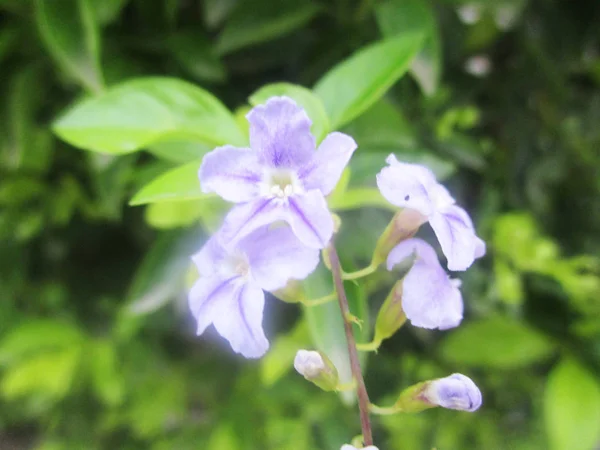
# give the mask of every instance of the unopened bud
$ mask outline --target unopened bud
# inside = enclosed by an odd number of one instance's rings
[[[339,381],[337,369],[334,365],[324,353],[316,351],[299,350],[294,360],[294,367],[298,373],[304,376],[305,379],[313,383],[325,391],[331,391],[337,388]]]
[[[380,309],[376,320],[374,341],[381,343],[380,342],[390,337],[396,333],[406,321],[406,316],[402,308],[402,281],[398,281],[394,286],[387,297]]]
[[[372,265],[377,266],[386,260],[389,253],[396,245],[402,241],[411,238],[417,232],[421,225],[427,221],[426,217],[418,211],[409,208],[405,208],[396,213],[378,240],[372,259]]]
[[[417,412],[427,409],[439,406],[445,408],[472,412],[476,410],[481,406],[482,400],[481,392],[471,379],[461,374],[454,374],[447,377],[439,379],[431,380],[419,383],[408,388],[402,392],[394,406],[398,412]]]
[[[378,448],[374,446],[362,447],[356,447],[352,445],[346,444],[341,447],[341,450],[378,450]]]

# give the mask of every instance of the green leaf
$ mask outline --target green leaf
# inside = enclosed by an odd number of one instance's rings
[[[159,229],[170,229],[190,226],[196,222],[206,213],[210,213],[213,208],[212,202],[203,199],[201,200],[192,200],[152,203],[147,206],[145,216],[147,223],[153,227]]]
[[[304,0],[278,0],[276,7],[268,1],[243,0],[236,8],[226,24],[217,42],[216,49],[221,54],[230,53],[248,46],[277,38],[301,27],[310,20],[319,12],[320,8],[315,2]]]
[[[91,6],[90,0],[36,0],[35,5],[36,21],[45,46],[60,66],[70,75],[92,92],[100,92],[103,87],[103,80],[100,63],[100,34],[94,11]]]
[[[213,198],[216,194],[206,194],[201,191],[198,173],[201,161],[193,161],[170,170],[157,177],[138,191],[130,202],[130,205],[139,205],[166,201],[181,200],[202,199]]]
[[[0,342],[0,365],[6,365],[18,360],[25,358],[33,353],[41,351],[45,352],[51,349],[61,349],[73,346],[82,341],[84,337],[80,330],[74,326],[63,321],[44,319],[39,319],[26,322],[15,327]]]
[[[432,95],[438,88],[441,72],[441,47],[440,38],[432,7],[428,0],[389,0],[376,6],[376,16],[379,27],[385,37],[391,37],[405,33],[425,31],[425,38],[422,49],[415,58],[410,68],[411,73],[426,95]]]
[[[103,25],[109,24],[115,21],[119,16],[122,10],[129,1],[130,0],[91,0],[91,6],[94,11],[94,14],[98,22]]]
[[[384,95],[387,91],[408,69],[414,57],[421,47],[423,39],[422,33],[408,33],[397,37],[381,41],[370,45],[360,50],[325,74],[317,83],[314,88],[315,92],[322,100],[331,122],[332,129],[336,129],[348,123],[365,111]]]
[[[597,377],[577,362],[572,360],[562,360],[550,373],[544,396],[544,417],[551,450],[591,450],[595,448],[600,440],[600,387]]]
[[[190,256],[200,249],[204,234],[199,228],[189,230],[165,232],[158,238],[144,258],[133,278],[127,295],[128,301],[127,311],[134,314],[145,314],[157,310],[176,294],[184,289],[184,280],[187,269],[191,265]]]
[[[330,209],[336,211],[342,211],[355,209],[359,209],[365,207],[378,207],[390,210],[395,212],[399,209],[387,201],[381,194],[377,188],[365,187],[351,188],[341,194],[336,196],[332,196],[328,198],[328,204]]]
[[[221,82],[225,80],[227,75],[225,67],[214,50],[210,42],[204,34],[196,30],[179,31],[168,39],[168,45],[171,53],[175,59],[187,73],[199,80],[210,82]]]
[[[330,130],[329,121],[322,101],[311,90],[301,86],[283,82],[281,83],[270,84],[263,87],[250,96],[249,101],[253,106],[263,104],[270,98],[274,96],[288,96],[297,102],[301,107],[305,109],[312,122],[311,130],[318,144]]]
[[[119,369],[119,363],[115,346],[112,342],[105,340],[97,340],[90,343],[89,356],[86,360],[90,366],[91,383],[94,390],[99,399],[109,406],[115,406],[122,402],[124,395],[124,381]]]
[[[204,155],[213,149],[213,147],[202,143],[186,140],[170,140],[156,143],[148,148],[147,150],[154,155],[163,160],[175,163],[182,164],[197,160],[202,159]]]
[[[77,347],[72,347],[63,350],[39,354],[25,360],[8,370],[1,381],[0,390],[5,397],[12,398],[33,394],[47,396],[55,398],[62,398],[67,394],[75,376],[81,357],[81,349]]]
[[[501,318],[493,318],[474,322],[469,322],[451,332],[442,344],[440,350],[443,358],[459,366],[477,366],[501,369],[509,369],[523,367],[538,362],[547,358],[553,353],[554,347],[545,336],[522,324]]]
[[[236,123],[232,115],[218,99],[208,92],[192,84],[173,78],[150,77],[129,81],[113,87],[101,95],[83,101],[77,104],[56,121],[53,128],[60,137],[69,143],[82,149],[109,153],[131,153],[161,140],[186,139],[212,145],[232,144],[241,146],[246,144],[246,140]]]

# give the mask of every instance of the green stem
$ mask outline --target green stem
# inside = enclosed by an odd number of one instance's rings
[[[302,300],[301,302],[304,306],[311,307],[321,305],[337,299],[337,295],[335,292],[316,299],[308,300]]]
[[[374,338],[374,340],[368,343],[358,343],[356,346],[359,351],[364,351],[368,352],[373,351],[377,351],[381,345],[382,340],[375,340]]]
[[[370,264],[370,265],[364,268],[354,272],[346,273],[342,273],[342,279],[345,280],[353,280],[361,278],[369,275],[373,273],[377,270],[377,266]]]
[[[400,412],[400,409],[394,406],[388,407],[381,407],[374,404],[370,404],[369,407],[370,412],[377,415],[392,415],[397,413]]]

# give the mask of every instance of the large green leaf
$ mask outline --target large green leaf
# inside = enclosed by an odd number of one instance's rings
[[[265,103],[270,98],[274,96],[287,96],[296,101],[299,105],[305,109],[312,122],[311,130],[317,141],[320,142],[330,130],[329,121],[328,117],[322,102],[311,90],[301,86],[283,82],[281,83],[270,84],[263,87],[250,96],[249,102],[254,106]]]
[[[175,59],[183,68],[190,75],[199,80],[210,82],[221,82],[225,80],[226,76],[226,69],[214,50],[210,42],[204,34],[194,29],[179,31],[168,38],[168,45],[171,53]]]
[[[218,99],[208,92],[192,84],[177,79],[169,78],[151,77],[131,81],[115,86],[101,95],[83,101],[77,104],[55,122],[54,130],[64,140],[77,147],[87,150],[111,153],[126,153],[133,152],[164,139],[174,139],[183,138],[213,145],[231,144],[236,145],[245,145],[245,139],[232,115]]]
[[[597,378],[584,367],[572,360],[563,360],[551,371],[546,388],[544,398],[544,413],[545,423],[551,450],[593,450],[600,441],[600,385]]]
[[[384,36],[389,37],[415,31],[424,31],[426,35],[423,47],[412,63],[410,71],[425,94],[432,95],[438,88],[441,71],[441,47],[440,38],[432,7],[428,0],[388,0],[377,5],[376,12],[378,24]]]
[[[200,184],[198,177],[198,170],[202,161],[198,160],[183,165],[168,171],[153,180],[138,191],[130,202],[131,205],[139,205],[164,201],[185,200],[209,198],[214,197],[214,194],[206,194],[201,191]]]
[[[323,102],[326,110],[331,121],[332,129],[339,128],[357,117],[382,97],[385,93],[408,69],[414,57],[421,47],[423,40],[423,33],[408,33],[372,44],[360,50],[350,57],[333,68],[318,81],[314,89]]]
[[[523,367],[537,362],[550,356],[553,351],[553,346],[544,336],[522,324],[501,318],[493,318],[474,322],[466,323],[459,328],[451,332],[441,346],[441,353],[443,357],[459,366],[477,366],[504,369]]]
[[[64,70],[88,89],[94,92],[100,91],[103,87],[103,79],[100,64],[100,36],[95,13],[89,0],[36,0],[35,5],[36,21],[45,45],[53,57]]]
[[[236,8],[219,37],[216,48],[219,53],[224,54],[258,43],[267,41],[288,33],[300,27],[313,18],[320,8],[315,2],[304,0],[278,0],[276,6],[269,1],[244,0]]]

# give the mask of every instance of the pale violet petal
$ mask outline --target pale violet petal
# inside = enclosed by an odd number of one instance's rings
[[[464,411],[472,412],[478,409],[482,403],[482,396],[481,392],[474,382],[468,377],[459,373],[455,373],[447,377],[431,381],[423,393],[425,397],[429,402],[445,408]]]
[[[208,276],[217,272],[217,268],[219,264],[226,256],[225,250],[219,243],[218,235],[213,235],[202,247],[199,252],[192,256],[192,259],[197,268],[199,273],[204,276]]]
[[[230,342],[232,349],[247,358],[258,358],[264,355],[269,347],[269,343],[265,336],[262,325],[265,298],[262,290],[253,283],[240,283],[219,309],[219,313],[214,319],[214,325],[218,333]]]
[[[202,334],[205,330],[215,319],[219,312],[220,308],[237,289],[235,281],[235,278],[225,278],[217,276],[212,276],[208,277],[201,277],[193,286],[188,295],[188,303],[193,316],[197,322],[197,335]]]
[[[204,193],[214,192],[225,200],[232,202],[245,202],[255,198],[259,195],[259,184],[261,180],[262,169],[258,161],[257,153],[249,149],[224,146],[210,152],[204,156],[198,174],[202,190]]]
[[[390,165],[382,169],[377,175],[377,186],[384,197],[391,203],[397,206],[413,209],[418,211],[423,215],[428,216],[434,212],[436,207],[434,200],[430,194],[436,182],[435,177],[431,171],[425,167],[415,164],[402,163],[396,160],[394,156],[390,155],[387,160]]]
[[[478,237],[476,236],[475,250],[475,254],[474,255],[476,259],[483,257],[486,253],[486,245],[484,241]]]
[[[310,131],[311,122],[304,109],[298,106],[290,97],[273,97],[264,104],[254,107],[246,116],[250,125],[249,133],[251,146],[254,151],[258,152],[261,163],[268,166],[286,168],[298,168],[305,164],[312,158],[315,148],[315,140]]]
[[[334,223],[323,194],[317,190],[311,190],[302,195],[293,196],[288,199],[289,205],[289,213],[288,220],[295,235],[306,245],[313,248],[321,249],[327,246],[333,234]]]
[[[392,249],[388,255],[387,262],[387,269],[391,271],[393,267],[412,255],[415,254],[417,261],[423,261],[432,265],[439,265],[438,257],[433,247],[423,240],[418,238],[411,238],[401,242]]]
[[[332,132],[321,143],[313,157],[308,164],[300,169],[298,175],[307,190],[316,189],[320,190],[324,195],[328,195],[334,189],[338,182],[344,169],[347,165],[353,153],[356,149],[357,145],[353,138],[345,134],[338,132]]]
[[[264,290],[273,291],[284,287],[291,278],[300,280],[305,278],[314,271],[319,262],[320,254],[318,249],[308,247],[299,240],[287,224],[282,224],[281,226],[265,227],[251,234],[241,241],[238,246],[247,256],[249,260],[251,277]]]
[[[453,205],[430,216],[429,221],[437,237],[443,252],[447,259],[448,263],[448,269],[454,271],[463,271],[471,266],[477,254],[481,254],[482,248],[481,244],[482,242],[475,234],[471,220],[465,210],[455,205]]]
[[[233,245],[238,241],[257,229],[261,227],[286,218],[287,210],[277,199],[260,198],[249,202],[235,205],[229,212],[224,219],[223,225],[219,232],[219,238],[222,243],[226,245]]]

